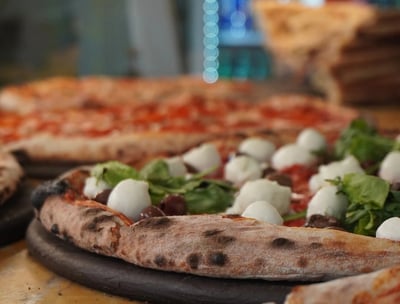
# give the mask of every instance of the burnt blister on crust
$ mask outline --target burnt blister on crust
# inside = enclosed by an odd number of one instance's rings
[[[223,245],[227,245],[232,243],[235,242],[236,238],[232,236],[229,236],[221,235],[216,237],[215,236],[215,240],[218,244]]]
[[[193,269],[197,269],[199,265],[201,259],[199,254],[195,253],[191,253],[188,257],[187,255],[186,261],[190,268]]]
[[[167,264],[167,258],[166,260],[165,256],[161,255],[157,255],[154,260],[154,262],[157,266],[162,268],[166,266]]]
[[[141,225],[139,226],[144,227],[147,229],[164,229],[170,226],[173,222],[174,221],[167,217],[151,217],[143,219],[136,225]]]
[[[309,262],[307,258],[305,257],[300,257],[297,262],[297,265],[302,268],[303,268],[307,267]]]
[[[313,242],[308,246],[312,249],[318,249],[324,246],[320,243],[316,242]]]
[[[114,217],[115,216],[107,214],[103,214],[93,218],[93,220],[83,226],[83,230],[86,230],[92,232],[98,232],[104,229],[103,228],[100,224],[101,224],[108,221],[112,221]],[[98,212],[103,210],[100,209],[96,209]]]
[[[63,180],[54,180],[52,181],[47,181],[38,186],[32,193],[31,196],[31,201],[33,206],[38,210],[40,210],[44,203],[47,198],[54,195],[60,195],[66,192],[69,186],[67,181]]]
[[[220,266],[224,266],[228,261],[228,256],[222,252],[213,252],[208,255],[207,260],[210,265]]]
[[[214,236],[223,232],[223,230],[219,229],[209,229],[211,230],[207,230],[203,232],[203,234],[205,237],[209,237]]]
[[[281,237],[279,238],[275,238],[271,243],[272,247],[276,248],[287,249],[293,249],[295,246],[295,242],[292,240],[285,238]]]
[[[53,224],[51,227],[50,231],[54,234],[59,234],[59,228],[57,224]]]
[[[210,239],[221,245],[227,245],[234,242],[236,239],[236,238],[232,236],[222,235],[223,231],[224,230],[216,229],[210,229],[212,230],[207,230],[203,232],[203,236],[208,239]]]
[[[67,231],[63,231],[61,234],[62,238],[66,241],[71,243],[75,243],[72,241],[74,240],[72,236],[71,237]]]

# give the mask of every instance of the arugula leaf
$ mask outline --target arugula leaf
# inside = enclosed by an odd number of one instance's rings
[[[91,172],[92,177],[93,175],[98,180],[102,180],[112,187],[114,187],[122,180],[130,178],[135,179],[139,179],[139,174],[134,168],[130,166],[117,161],[111,161],[102,163],[95,165]]]
[[[349,205],[346,212],[345,218],[345,222],[346,229],[355,233],[360,234],[374,236],[377,228],[382,222],[391,217],[396,216],[400,216],[400,191],[390,191],[390,184],[386,181],[375,176],[356,173],[351,173],[345,175],[342,179],[338,178],[331,182],[337,185],[340,191],[346,195],[349,201]]]
[[[400,140],[396,140],[394,145],[392,149],[392,151],[400,151]]]
[[[346,223],[348,228],[355,233],[360,234],[366,235],[375,236],[376,230],[382,222],[391,217],[396,217],[400,216],[400,191],[390,191],[388,198],[385,204],[382,209],[372,209],[370,205],[358,206],[354,205],[354,210],[348,209],[346,216]]]
[[[166,162],[161,159],[157,159],[152,161],[147,164],[141,169],[140,174],[141,178],[145,180],[161,180],[170,178],[170,176],[168,166]]]
[[[163,159],[159,159],[150,162],[144,166],[140,172],[129,166],[116,161],[109,162],[96,165],[92,171],[92,175],[99,179],[103,180],[113,187],[123,179],[130,178],[147,181],[149,185],[149,193],[153,204],[157,206],[166,195],[176,194],[184,196],[189,213],[214,213],[223,211],[232,204],[234,197],[235,189],[230,183],[220,180],[207,179],[204,176],[210,172],[202,172],[194,175],[187,179],[181,176],[175,177],[170,175],[167,163]]]
[[[289,214],[283,216],[284,221],[290,221],[299,219],[303,219],[306,218],[307,210],[303,210],[298,212]]]
[[[336,142],[334,148],[334,154],[336,158],[341,159],[350,154],[356,157],[363,165],[375,166],[384,158],[386,154],[392,150],[395,144],[394,140],[381,136],[378,134],[376,129],[371,126],[363,119],[357,119],[352,121],[348,128],[343,131],[340,137]]]
[[[221,212],[225,210],[229,207],[233,200],[233,191],[227,191],[215,183],[208,181],[203,186],[195,188],[191,191],[186,192],[184,196],[187,206],[189,213],[214,213]]]
[[[357,173],[348,173],[343,178],[343,185],[342,189],[346,194],[350,202],[353,202],[359,204],[371,204],[379,208],[383,208],[390,189],[390,184],[386,181],[376,176],[368,175]]]

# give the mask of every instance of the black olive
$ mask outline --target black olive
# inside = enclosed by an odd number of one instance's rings
[[[264,168],[262,173],[264,177],[266,177],[271,174],[276,172],[276,170],[269,166],[265,167],[267,168]]]
[[[342,225],[340,221],[336,218],[332,216],[327,216],[319,214],[314,214],[308,218],[306,224],[305,222],[305,227],[319,228],[323,228],[338,229],[342,230]]]
[[[187,213],[186,202],[183,196],[179,195],[166,195],[161,201],[159,205],[159,208],[167,215],[183,215]]]
[[[278,184],[283,186],[290,187],[290,189],[293,185],[292,180],[290,176],[285,174],[276,172],[273,172],[266,175],[266,178],[272,181],[276,181]]]
[[[391,184],[391,190],[394,191],[400,191],[400,182],[395,182]]]
[[[94,200],[102,204],[106,205],[108,201],[108,199],[112,189],[106,189],[102,191],[95,196]]]
[[[186,168],[187,172],[193,174],[198,173],[198,170],[193,166],[187,163],[184,163],[184,165]]]
[[[167,215],[159,208],[155,206],[152,205],[145,208],[141,211],[140,216],[139,218],[142,219],[152,217],[159,217]]]

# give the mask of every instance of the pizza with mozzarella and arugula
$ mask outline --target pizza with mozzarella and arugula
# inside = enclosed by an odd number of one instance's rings
[[[49,232],[79,247],[97,254],[114,257],[142,267],[217,278],[248,279],[261,279],[277,281],[332,281],[295,288],[287,298],[286,303],[329,303],[329,299],[343,298],[345,302],[369,303],[398,298],[400,282],[396,274],[400,258],[400,168],[400,141],[381,135],[363,119],[352,121],[333,143],[315,128],[305,128],[290,142],[279,144],[270,140],[270,136],[262,132],[247,137],[243,134],[209,141],[174,156],[159,156],[137,168],[115,160],[76,168],[51,181],[44,183],[33,192],[32,199],[39,221]],[[333,290],[342,290],[334,297],[327,297]]]

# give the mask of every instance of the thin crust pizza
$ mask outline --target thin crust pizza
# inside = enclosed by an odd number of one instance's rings
[[[37,192],[34,201],[41,222],[48,231],[82,248],[100,254],[116,257],[140,266],[166,271],[184,272],[206,276],[232,278],[260,278],[268,280],[322,280],[368,272],[400,263],[400,243],[388,240],[366,237],[336,230],[309,228],[296,228],[267,224],[254,219],[230,215],[200,215],[149,217],[136,222],[122,214],[98,202],[85,198],[82,194],[84,179],[88,177],[88,171],[83,169],[71,172]],[[251,255],[247,254],[251,247]]]
[[[400,154],[398,140],[382,137],[365,120],[354,120],[341,134],[332,147],[323,135],[314,129],[308,128],[299,133],[295,141],[276,146],[261,133],[249,138],[232,138],[227,142],[223,139],[201,144],[179,156],[154,158],[138,169],[117,161],[111,161],[90,166],[79,167],[37,188],[32,196],[38,219],[48,231],[76,246],[97,254],[114,257],[145,268],[219,278],[246,279],[261,279],[273,281],[313,281],[339,280],[312,287],[297,287],[288,298],[289,303],[303,303],[301,299],[321,287],[321,291],[334,286],[339,289],[349,285],[350,292],[342,295],[346,299],[359,290],[361,280],[370,285],[400,262],[400,236],[398,232],[400,211],[399,170]],[[399,282],[383,282],[383,290]]]
[[[32,162],[44,161],[82,163],[91,163],[114,159],[134,163],[152,155],[171,155],[182,152],[202,142],[239,133],[250,133],[260,130],[291,136],[300,129],[311,125],[334,137],[341,126],[347,123],[358,115],[357,111],[327,104],[324,100],[306,95],[281,95],[268,98],[262,98],[255,86],[250,82],[220,81],[214,84],[208,84],[198,78],[187,77],[159,79],[119,78],[92,76],[81,78],[56,77],[3,88],[0,94],[0,141],[8,152],[16,152]]]
[[[254,97],[254,84],[244,81],[238,82],[221,80],[213,84],[209,84],[196,77],[152,78],[130,78],[99,76],[89,76],[80,78],[70,77],[56,77],[38,80],[21,84],[7,86],[0,91],[0,107],[3,111],[22,114],[34,112],[69,109],[74,108],[80,109],[113,106],[120,104],[134,104],[160,102],[170,99],[178,99],[184,96],[205,96],[210,99],[226,98],[234,100]]]

